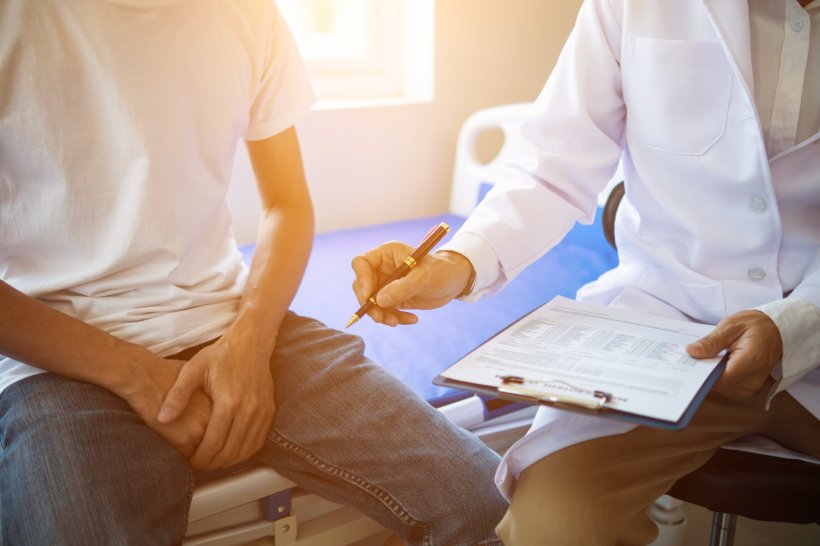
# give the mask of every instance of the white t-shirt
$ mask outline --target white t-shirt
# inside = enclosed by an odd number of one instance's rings
[[[8,0],[0,6],[0,280],[62,312],[163,356],[219,336],[234,319],[246,274],[234,240],[226,194],[239,139],[255,140],[270,137],[289,127],[310,108],[314,99],[306,69],[290,34],[272,0],[44,1]],[[4,357],[0,362],[0,389],[41,371]]]

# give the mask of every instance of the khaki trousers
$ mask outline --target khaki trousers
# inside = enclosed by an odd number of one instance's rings
[[[610,545],[628,546],[649,544],[657,537],[657,527],[647,514],[648,507],[671,487],[676,480],[702,466],[721,445],[748,434],[757,433],[770,437],[788,448],[820,458],[820,421],[786,393],[777,394],[767,412],[764,405],[772,384],[768,384],[757,393],[745,400],[735,400],[714,394],[706,398],[687,429],[680,431],[671,431],[641,426],[626,433],[587,441],[558,451],[542,459],[524,471],[517,482],[509,509],[496,531],[506,546],[587,546]]]

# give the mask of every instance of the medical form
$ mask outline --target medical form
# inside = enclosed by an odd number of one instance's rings
[[[712,326],[579,302],[559,296],[525,316],[468,354],[435,379],[436,384],[476,391],[499,397],[538,403],[666,428],[683,428],[724,367],[723,358],[695,359],[688,355],[684,347],[711,332]]]

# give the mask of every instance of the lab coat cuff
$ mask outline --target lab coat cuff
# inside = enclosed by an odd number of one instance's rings
[[[471,293],[461,299],[465,301],[474,302],[486,295],[494,294],[503,286],[504,282],[498,258],[490,245],[479,236],[472,233],[457,232],[450,241],[440,247],[442,251],[447,250],[459,253],[466,257],[471,263],[476,273],[474,287]]]
[[[771,374],[776,382],[769,396],[769,401],[775,395],[791,386],[820,365],[820,338],[817,334],[820,330],[820,308],[800,298],[790,297],[765,304],[755,308],[771,318],[778,328],[782,339],[783,353],[781,360]]]

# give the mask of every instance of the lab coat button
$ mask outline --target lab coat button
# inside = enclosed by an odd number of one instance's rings
[[[761,268],[757,267],[753,267],[748,270],[747,274],[750,279],[754,281],[760,281],[765,279],[766,275],[765,271]]]
[[[761,213],[765,211],[767,207],[767,203],[765,199],[757,195],[753,195],[749,201],[749,207],[753,212],[757,213]]]
[[[799,32],[804,28],[804,24],[802,20],[798,19],[792,21],[790,26],[794,32]]]

